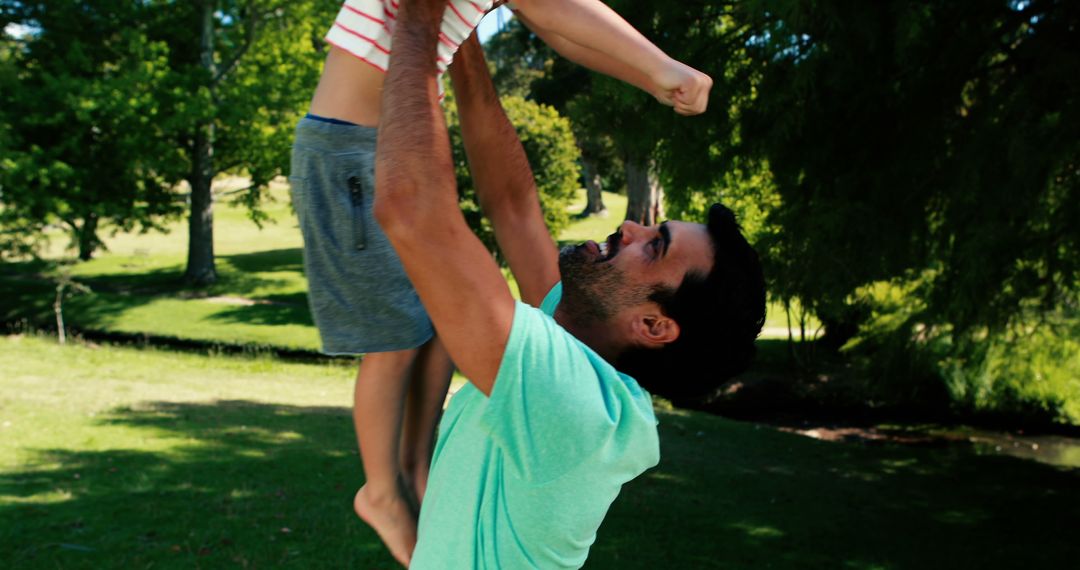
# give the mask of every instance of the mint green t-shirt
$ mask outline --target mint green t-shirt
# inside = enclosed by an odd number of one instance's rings
[[[454,395],[442,420],[419,525],[419,541],[410,566],[414,569],[456,569],[581,568],[601,522],[623,485],[660,461],[657,425],[649,394],[555,322],[552,316],[563,291],[559,282],[537,309],[518,301],[507,345],[490,398],[468,383]]]

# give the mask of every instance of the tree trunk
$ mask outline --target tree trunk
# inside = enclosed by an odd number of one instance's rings
[[[187,266],[184,278],[187,283],[193,285],[207,285],[216,281],[216,272],[214,256],[213,231],[213,218],[211,186],[212,176],[207,172],[202,160],[197,159],[196,164],[203,167],[192,173],[189,183],[191,185],[189,227],[189,244]]]
[[[580,216],[584,218],[597,214],[602,215],[606,214],[607,209],[603,203],[601,178],[594,160],[587,158],[583,154],[582,158],[583,172],[587,194],[587,204]]]
[[[99,243],[96,233],[98,222],[98,217],[96,213],[90,212],[85,215],[83,219],[83,223],[77,234],[79,251],[78,254],[79,260],[84,261],[90,260]]]
[[[217,280],[213,246],[213,219],[211,185],[214,173],[213,160],[214,125],[211,118],[197,127],[193,148],[193,167],[189,180],[191,190],[189,224],[189,245],[187,266],[184,278],[187,283],[194,285],[207,285]],[[214,60],[214,23],[213,18],[215,2],[211,0],[202,0],[202,21],[200,43],[200,62],[212,82],[216,74],[216,66]]]
[[[628,200],[626,219],[645,225],[652,225],[663,218],[662,189],[657,178],[652,172],[651,164],[648,160],[626,157],[624,161]]]

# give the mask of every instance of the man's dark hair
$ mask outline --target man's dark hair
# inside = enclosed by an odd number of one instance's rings
[[[689,403],[710,396],[719,385],[748,368],[755,352],[754,342],[764,323],[766,307],[765,284],[759,257],[742,234],[733,212],[722,204],[715,204],[709,209],[707,227],[714,249],[714,267],[707,276],[697,272],[688,273],[676,289],[660,288],[649,296],[680,326],[680,335],[676,340],[659,349],[633,348],[624,352],[616,361],[616,368],[632,376],[647,390],[680,403]]]

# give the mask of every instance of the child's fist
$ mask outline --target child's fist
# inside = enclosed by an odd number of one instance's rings
[[[675,112],[681,115],[694,115],[702,113],[707,109],[708,95],[713,83],[712,79],[707,75],[678,61],[670,59],[668,65],[659,73],[652,78],[655,86],[653,95],[663,104],[674,107]]]

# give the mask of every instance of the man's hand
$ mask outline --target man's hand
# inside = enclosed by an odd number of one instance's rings
[[[707,108],[708,98],[713,82],[709,76],[699,71],[673,59],[669,59],[666,65],[650,78],[653,84],[652,94],[663,104],[674,107],[675,112],[681,115],[696,115],[704,112]]]

